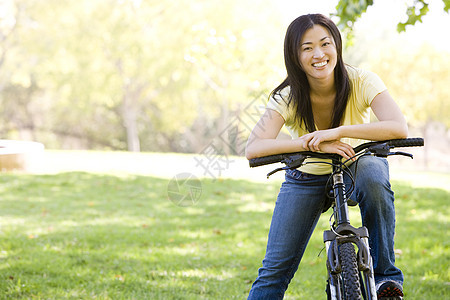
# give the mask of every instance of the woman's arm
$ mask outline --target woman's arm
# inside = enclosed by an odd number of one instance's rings
[[[349,126],[342,126],[341,131],[342,137],[351,137],[372,140],[381,140],[407,138],[408,133],[408,129],[406,121],[400,109],[387,90],[375,96],[371,104],[371,108],[378,120],[378,122]]]
[[[319,151],[319,144],[327,141],[338,140],[342,138],[353,138],[371,140],[381,140],[406,138],[408,134],[408,130],[406,121],[400,109],[388,92],[389,91],[384,91],[376,96],[371,103],[371,107],[375,115],[380,121],[366,124],[348,125],[331,129],[318,131],[305,135],[305,141],[302,147],[306,147],[313,151]]]
[[[284,118],[277,112],[273,110],[267,109],[253,129],[247,142],[246,149],[246,158],[250,159],[274,154],[301,151],[298,144],[293,140],[278,140],[276,139],[285,122]]]
[[[296,139],[284,140],[276,139],[285,121],[279,113],[271,109],[267,109],[252,131],[248,140],[246,147],[246,158],[250,159],[274,154],[285,153],[310,150],[302,146],[304,143],[304,136]],[[322,143],[322,151],[336,153],[341,155],[346,158],[351,158],[354,154],[353,149],[350,145],[337,141],[332,141]]]

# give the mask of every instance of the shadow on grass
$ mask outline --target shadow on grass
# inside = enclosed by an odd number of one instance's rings
[[[7,296],[15,298],[89,298],[112,299],[120,298],[153,299],[245,298],[263,257],[270,218],[279,185],[276,181],[265,184],[233,180],[202,180],[202,196],[194,206],[180,207],[169,201],[167,192],[169,180],[143,176],[117,176],[75,172],[55,175],[3,175],[0,182],[0,217],[1,221],[0,288]],[[447,272],[442,263],[443,255],[448,259],[448,244],[444,245],[448,212],[446,202],[450,193],[437,189],[415,189],[395,181],[397,213],[398,220],[396,245],[400,250],[398,260],[408,279],[405,289],[409,299],[415,299],[413,294],[430,292],[430,299],[446,292]],[[290,287],[288,294],[293,297],[323,296],[325,265],[317,256],[317,247],[321,247],[321,233],[316,230],[299,272]],[[422,291],[421,286],[431,286],[431,291]]]

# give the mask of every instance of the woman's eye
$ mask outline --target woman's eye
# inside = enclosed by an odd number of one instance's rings
[[[326,42],[321,46],[325,46],[323,47],[330,45],[330,42]]]

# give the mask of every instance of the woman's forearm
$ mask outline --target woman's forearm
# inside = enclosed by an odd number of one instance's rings
[[[390,121],[381,121],[372,123],[355,125],[345,125],[338,128],[340,137],[343,138],[353,138],[371,140],[382,140],[395,139],[406,138],[408,135],[408,130],[406,122]]]
[[[303,148],[299,142],[295,139],[249,139],[246,148],[246,158],[249,159],[270,155],[282,153],[288,153],[300,151],[304,151],[309,150]]]

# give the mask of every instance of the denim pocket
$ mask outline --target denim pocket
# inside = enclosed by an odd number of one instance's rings
[[[316,175],[302,172],[296,169],[292,170],[286,170],[286,181],[294,182],[304,184],[320,184],[318,185],[325,183],[328,179],[329,175]]]

